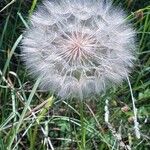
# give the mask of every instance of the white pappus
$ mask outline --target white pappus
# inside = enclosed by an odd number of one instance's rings
[[[27,67],[34,78],[42,77],[40,88],[48,91],[52,91],[63,99],[72,97],[79,98],[86,98],[92,95],[100,94],[100,93],[113,85],[121,83],[126,77],[129,74],[135,59],[135,33],[130,24],[124,19],[127,17],[123,10],[114,6],[109,0],[45,0],[38,8],[31,17],[30,21],[31,23],[29,28],[24,33],[24,37],[22,43],[22,51],[23,59]]]

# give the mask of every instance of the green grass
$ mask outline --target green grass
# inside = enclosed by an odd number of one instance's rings
[[[39,81],[41,79],[34,81],[27,75],[26,70],[20,58],[20,42],[22,38],[22,33],[23,29],[28,28],[28,18],[33,12],[37,5],[41,1],[33,0],[3,0],[0,4],[0,150],[36,150],[34,149],[43,150],[49,149],[56,150],[74,150],[72,149],[86,150],[121,149],[120,145],[121,143],[127,146],[126,149],[145,150],[149,150],[150,146],[150,74],[150,2],[147,0],[128,0],[124,1],[118,0],[113,0],[117,6],[120,1],[129,15],[126,19],[131,19],[134,26],[137,32],[137,52],[138,60],[136,63],[132,73],[130,76],[130,80],[134,98],[136,99],[137,114],[141,136],[140,140],[135,136],[133,119],[134,113],[132,106],[132,98],[130,88],[127,82],[124,82],[121,86],[109,90],[98,98],[81,102],[77,100],[72,100],[60,101],[56,98],[51,99],[51,95],[48,93],[43,93],[37,89]],[[106,105],[105,102],[107,98],[109,102],[108,106],[109,110],[109,125],[111,126],[106,125],[104,118]],[[117,133],[121,134],[121,140],[119,141],[116,137]]]

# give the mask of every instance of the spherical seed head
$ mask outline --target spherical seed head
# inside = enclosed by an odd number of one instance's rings
[[[115,84],[121,83],[123,79],[125,79],[129,72],[133,61],[135,59],[134,54],[135,44],[134,40],[135,32],[125,20],[126,16],[122,10],[113,6],[110,1],[90,0],[46,0],[31,17],[31,22],[30,29],[26,30],[22,44],[23,46],[23,58],[30,73],[35,77],[43,76],[39,87],[53,92],[62,98],[68,98],[72,97],[79,98],[85,98],[94,95],[99,94],[107,88]]]

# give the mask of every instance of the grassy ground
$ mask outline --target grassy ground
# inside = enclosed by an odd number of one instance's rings
[[[82,103],[76,100],[64,101],[60,101],[56,98],[51,97],[48,93],[42,93],[37,88],[39,81],[33,81],[27,74],[24,66],[21,61],[19,56],[20,52],[19,44],[22,38],[22,30],[27,27],[27,21],[29,16],[37,5],[37,0],[1,0],[0,5],[0,150],[36,150],[34,149],[43,150],[49,149],[56,150],[72,150],[77,149],[84,150],[123,149],[150,150],[150,82],[149,78],[150,72],[150,4],[149,0],[114,0],[117,5],[121,1],[123,6],[130,16],[128,18],[132,20],[134,26],[137,30],[137,46],[138,60],[130,77],[133,94],[136,100],[136,104],[141,138],[139,139],[135,136],[134,129],[134,115],[131,98],[130,89],[127,82],[117,88],[109,90],[103,95],[97,99],[87,100]],[[109,113],[109,124],[106,125],[104,115],[108,107]],[[108,106],[106,104],[106,99],[108,99]]]

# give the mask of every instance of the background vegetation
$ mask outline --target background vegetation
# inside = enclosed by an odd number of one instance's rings
[[[133,94],[136,100],[136,104],[141,137],[140,139],[136,138],[134,131],[133,117],[134,117],[130,92],[129,87],[127,82],[120,86],[110,90],[100,97],[96,99],[87,100],[81,103],[77,100],[72,100],[60,101],[56,97],[54,98],[48,93],[43,93],[37,89],[38,81],[34,81],[29,77],[19,56],[20,54],[20,42],[22,38],[22,32],[27,26],[28,18],[36,6],[41,1],[33,0],[1,0],[0,3],[0,150],[29,150],[44,150],[48,149],[57,150],[73,150],[77,149],[84,150],[123,149],[150,150],[150,77],[150,1],[146,0],[114,0],[116,5],[121,4],[130,16],[127,18],[132,20],[134,26],[137,31],[137,54],[139,58],[131,75],[130,78]],[[110,126],[104,122],[105,107],[106,98],[109,100],[109,120]]]

